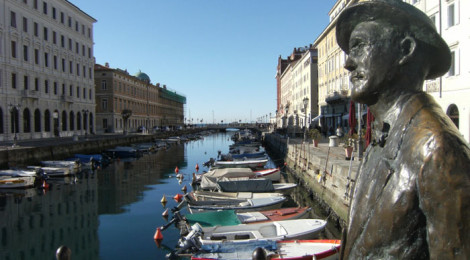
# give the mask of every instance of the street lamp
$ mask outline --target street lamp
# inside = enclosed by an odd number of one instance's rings
[[[18,114],[19,109],[21,106],[20,104],[12,105],[14,104],[9,104],[9,109],[12,119],[13,128],[14,136],[12,148],[17,146],[17,134],[18,128],[17,126],[19,121]]]
[[[306,142],[306,138],[307,122],[307,108],[309,100],[306,96],[303,100],[304,110],[305,115],[304,126],[304,142]]]
[[[85,135],[85,139],[87,136],[88,117],[89,110],[87,109],[82,109],[82,113],[84,114],[84,121]]]
[[[286,112],[286,116],[287,130],[287,135],[289,135],[289,131],[288,133],[289,127],[289,120],[288,115],[289,109],[289,105],[286,105],[285,108]]]

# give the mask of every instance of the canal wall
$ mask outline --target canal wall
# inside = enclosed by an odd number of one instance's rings
[[[88,138],[80,137],[80,139],[66,138],[58,138],[45,140],[31,144],[27,142],[19,143],[19,147],[4,149],[0,149],[0,169],[7,169],[13,167],[22,167],[30,165],[39,165],[40,161],[47,160],[60,160],[68,158],[76,154],[88,154],[99,153],[107,149],[113,148],[117,146],[128,146],[137,143],[151,142],[157,139],[162,139],[178,135],[200,132],[200,130],[194,131],[181,131],[177,133],[173,132],[141,135],[137,134],[133,135],[107,136],[106,135],[96,136],[89,136]]]
[[[305,188],[320,205],[325,210],[326,210],[332,219],[335,219],[340,226],[344,227],[347,223],[351,191],[350,187],[352,186],[356,176],[360,162],[356,160],[345,160],[344,148],[340,147],[330,147],[326,141],[322,142],[316,147],[310,142],[305,144],[299,139],[290,140],[275,134],[264,134],[264,142],[268,150],[284,160],[290,182],[295,181]]]

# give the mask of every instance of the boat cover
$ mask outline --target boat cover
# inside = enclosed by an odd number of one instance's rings
[[[188,222],[192,225],[198,222],[201,226],[206,227],[218,225],[221,226],[237,225],[242,223],[240,221],[237,216],[234,210],[223,210],[221,211],[211,211],[185,215]]]
[[[223,180],[236,179],[242,179],[255,178],[256,174],[252,170],[248,168],[223,168],[219,169],[215,169],[204,174],[202,176],[200,187],[203,189],[215,189],[217,186],[217,181]]]
[[[217,187],[220,191],[225,192],[274,192],[274,187],[270,179],[248,179],[250,180],[218,181],[217,183]]]

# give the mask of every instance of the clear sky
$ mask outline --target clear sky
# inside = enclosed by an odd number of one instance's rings
[[[327,25],[329,21],[328,13],[337,0],[133,0],[68,0],[98,21],[94,25],[94,54],[97,63],[103,65],[108,61],[111,68],[126,69],[133,76],[140,70],[149,75],[152,83],[166,84],[168,88],[186,96],[185,117],[205,122],[236,121],[249,122],[270,114],[275,115],[276,105],[276,83],[275,76],[278,57],[286,58],[292,52],[294,47],[303,47],[313,43]]]

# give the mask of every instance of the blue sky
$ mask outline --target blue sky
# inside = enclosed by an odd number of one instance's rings
[[[94,25],[94,53],[97,63],[104,65],[107,61],[112,68],[126,69],[133,76],[140,70],[148,74],[153,83],[166,84],[168,88],[186,96],[185,117],[210,123],[224,121],[255,121],[260,117],[276,113],[276,83],[275,76],[278,56],[286,58],[294,48],[311,45],[329,23],[328,13],[336,1],[331,0],[161,0],[68,0],[98,21]]]

